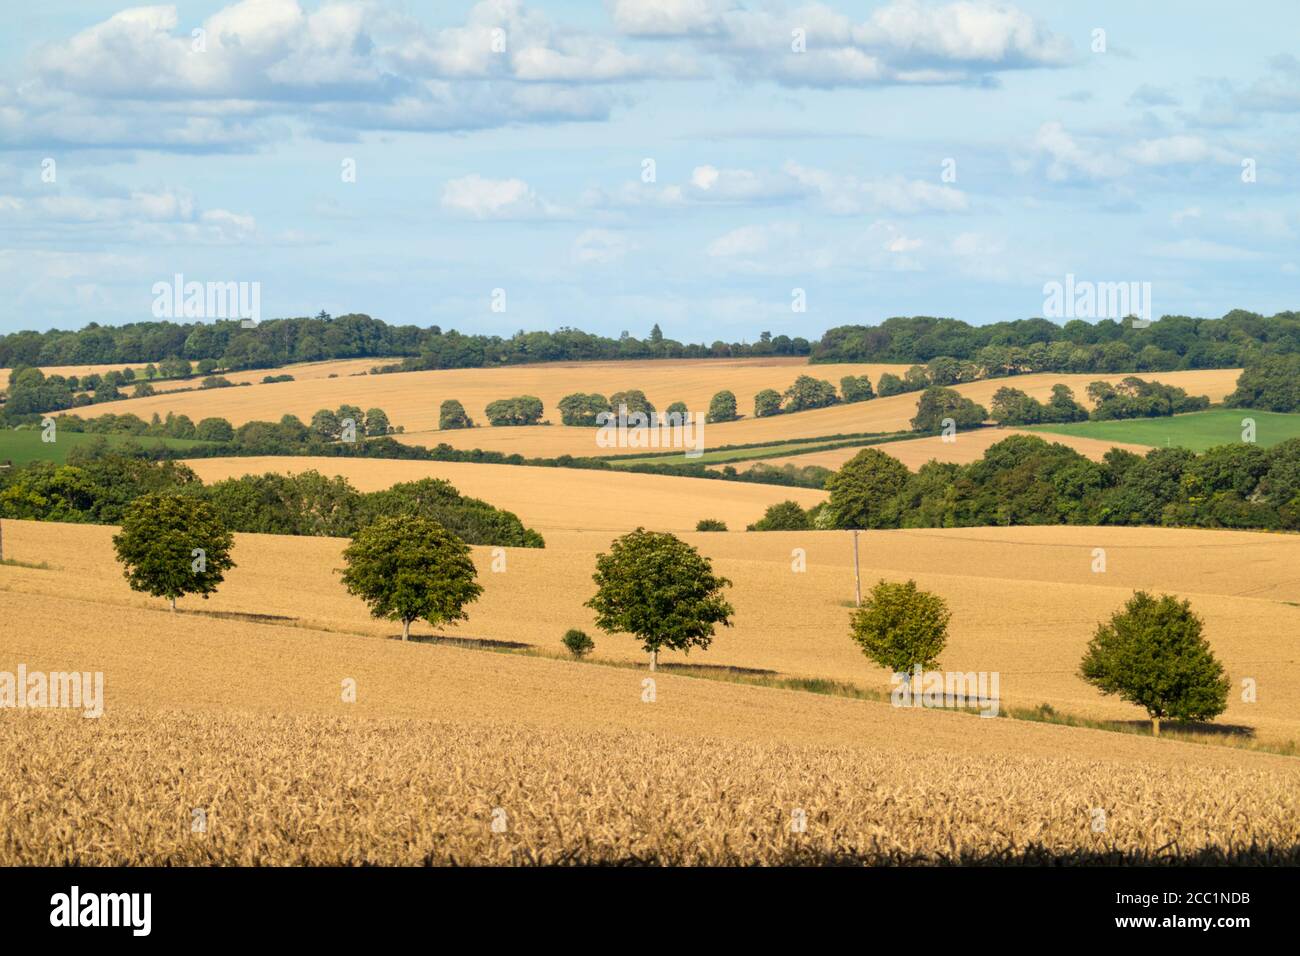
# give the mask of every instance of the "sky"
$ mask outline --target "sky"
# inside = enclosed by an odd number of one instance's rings
[[[601,333],[645,335],[654,323],[679,341],[753,341],[761,331],[816,338],[827,328],[920,313],[980,323],[1044,315],[1047,283],[1149,282],[1152,313],[1218,316],[1237,307],[1268,314],[1299,307],[1300,6],[1291,0],[1234,5],[1205,2],[926,1],[769,3],[734,0],[387,2],[252,0],[131,7],[100,0],[45,0],[0,10],[0,332],[153,320],[159,281],[258,283],[262,318],[357,311],[391,322],[495,334],[570,326]]]

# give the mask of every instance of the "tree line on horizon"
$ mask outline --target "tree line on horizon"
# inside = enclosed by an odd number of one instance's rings
[[[365,314],[269,319],[247,329],[237,320],[185,323],[152,321],[105,327],[93,321],[80,330],[20,331],[0,336],[0,367],[93,365],[208,360],[229,371],[276,367],[292,363],[355,358],[400,358],[382,368],[386,371],[484,367],[555,361],[808,356],[812,362],[927,363],[938,358],[973,361],[1006,374],[1034,371],[1091,372],[1132,372],[1237,367],[1263,355],[1300,353],[1300,313],[1286,310],[1271,317],[1235,309],[1220,318],[1165,316],[1143,329],[1107,318],[1094,323],[1076,319],[1060,325],[1040,317],[973,325],[957,319],[923,316],[891,317],[876,325],[843,325],[826,330],[818,341],[764,331],[752,342],[683,343],[664,336],[656,323],[644,339],[625,332],[614,338],[564,326],[554,331],[519,331],[510,337],[463,333],[434,326],[392,325]]]

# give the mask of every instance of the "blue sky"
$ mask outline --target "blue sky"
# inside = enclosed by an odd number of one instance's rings
[[[392,3],[249,0],[130,8],[118,3],[49,1],[0,11],[0,331],[150,320],[153,284],[182,272],[187,280],[260,282],[263,317],[358,311],[391,321],[503,334],[562,326],[642,335],[657,321],[668,336],[689,341],[753,339],[760,330],[814,337],[830,326],[909,314],[949,315],[978,323],[1043,314],[1044,283],[1065,279],[1150,282],[1155,314],[1219,315],[1234,307],[1269,313],[1299,307],[1300,7],[1293,3],[865,2],[772,4],[711,0]],[[806,312],[791,310],[793,289],[804,290]],[[493,289],[505,290],[505,312],[492,311]]]

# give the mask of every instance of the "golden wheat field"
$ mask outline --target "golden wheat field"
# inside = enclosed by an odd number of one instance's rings
[[[17,568],[0,568],[6,625],[0,640],[0,667],[104,672],[104,716],[91,721],[71,712],[5,711],[0,726],[0,864],[270,864],[964,862],[1295,861],[1300,838],[1300,761],[1268,754],[962,714],[893,708],[886,704],[658,674],[649,700],[645,672],[165,611],[157,606],[11,588]]]
[[[939,661],[944,670],[999,672],[1001,698],[1007,706],[1050,705],[1067,713],[1107,720],[1141,720],[1140,709],[1099,694],[1076,675],[1090,633],[1138,588],[1183,595],[1206,620],[1206,635],[1234,682],[1223,726],[1250,728],[1262,742],[1284,743],[1300,736],[1300,536],[1168,529],[1039,527],[868,532],[860,536],[863,581],[912,579],[945,597],[953,612],[949,643]],[[851,534],[824,532],[696,533],[685,535],[734,583],[727,596],[735,607],[734,627],[721,629],[707,652],[660,654],[665,663],[744,668],[806,678],[830,678],[888,691],[888,674],[867,661],[847,636],[853,589]],[[569,627],[583,627],[596,637],[596,658],[613,662],[643,662],[644,655],[634,638],[599,634],[584,603],[595,590],[591,578],[597,553],[607,549],[615,533],[548,531],[546,549],[504,549],[504,571],[493,571],[492,548],[473,549],[485,592],[451,636],[518,643],[546,653],[562,653],[560,638]],[[237,534],[236,567],[212,600],[184,599],[182,609],[275,616],[298,629],[306,648],[321,629],[379,637],[399,633],[392,624],[371,619],[362,604],[345,592],[336,575],[344,542],[336,539]],[[55,570],[0,567],[2,597],[65,598],[101,607],[113,618],[131,608],[156,608],[161,602],[130,591],[111,555],[110,528],[5,521],[6,556],[29,562],[48,561]],[[1240,699],[1243,679],[1258,686],[1254,703]],[[1106,571],[1092,572],[1095,548],[1105,549]],[[417,623],[413,633],[429,634],[427,625]]]
[[[430,478],[446,479],[465,495],[481,498],[519,515],[526,524],[539,530],[627,530],[639,523],[657,530],[692,531],[700,518],[711,517],[725,521],[729,528],[741,529],[761,517],[768,506],[784,498],[796,499],[806,509],[825,499],[825,491],[634,473],[488,464],[302,457],[237,457],[187,460],[205,482],[265,472],[297,473],[314,469],[328,476],[341,475],[361,491],[381,490],[395,483]]]
[[[96,413],[134,413],[147,419],[154,413],[181,412],[196,420],[208,416],[227,417],[235,426],[252,419],[276,420],[286,412],[307,421],[317,409],[345,404],[384,408],[393,424],[405,427],[401,441],[429,446],[444,442],[459,448],[479,448],[532,457],[624,455],[627,449],[605,449],[596,445],[596,429],[559,426],[558,400],[573,391],[596,391],[608,395],[619,389],[640,388],[660,410],[679,399],[701,413],[716,390],[734,390],[742,413],[752,416],[753,394],[764,388],[785,389],[800,374],[811,374],[837,383],[846,374],[866,374],[876,383],[883,371],[901,372],[904,367],[884,365],[808,365],[802,359],[761,359],[753,360],[681,360],[543,365],[321,378],[233,389],[194,391],[96,405]],[[908,430],[918,399],[914,393],[788,415],[711,425],[704,430],[706,448],[833,435]],[[1070,385],[1082,402],[1087,384],[1095,380],[1119,381],[1124,375],[1060,375],[1047,373],[958,385],[958,390],[987,406],[995,390],[1008,384],[1044,400],[1058,381]],[[543,399],[550,426],[488,427],[482,410],[491,400],[527,393]],[[1154,373],[1147,376],[1219,400],[1234,389],[1239,370]],[[445,431],[437,429],[438,406],[446,398],[459,398],[480,428]]]
[[[941,435],[878,444],[876,448],[898,459],[914,472],[931,460],[949,463],[968,464],[981,458],[990,446],[1013,435],[1026,434],[1069,447],[1091,459],[1100,461],[1111,448],[1116,447],[1142,455],[1150,451],[1150,447],[1065,435],[1051,435],[1012,428],[984,428],[957,432],[950,441],[944,441]],[[762,463],[779,467],[789,463],[797,467],[813,465],[836,470],[860,451],[862,447],[846,447],[799,455],[762,459]],[[744,470],[758,464],[759,460],[732,463],[734,468]]]

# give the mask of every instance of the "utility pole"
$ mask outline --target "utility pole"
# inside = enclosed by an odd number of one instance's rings
[[[861,593],[858,537],[859,533],[856,529],[852,531],[853,539],[854,568],[855,578],[855,600],[856,606],[861,607]]]

